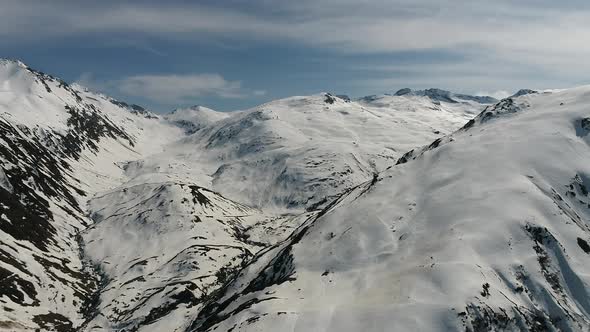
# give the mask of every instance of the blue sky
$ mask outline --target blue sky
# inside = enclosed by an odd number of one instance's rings
[[[464,93],[504,96],[520,88],[561,88],[590,83],[590,5],[588,1],[508,0],[483,1],[477,0],[314,0],[286,1],[279,0],[157,1],[47,1],[3,0],[0,5],[0,57],[18,58],[33,67],[73,82],[77,82],[122,100],[147,106],[161,113],[174,108],[199,104],[222,110],[244,109],[277,98],[326,91],[353,96],[392,92],[404,87],[419,88],[437,87]]]

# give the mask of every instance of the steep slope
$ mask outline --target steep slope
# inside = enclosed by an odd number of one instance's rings
[[[343,191],[368,180],[394,162],[404,152],[455,130],[483,109],[484,105],[473,102],[459,104],[435,103],[427,97],[408,97],[380,96],[368,101],[350,101],[326,93],[311,96],[293,97],[275,101],[241,112],[202,128],[163,153],[129,166],[129,174],[162,173],[184,176],[227,197],[253,206],[297,210],[324,205]]]
[[[116,185],[124,175],[117,163],[140,158],[148,153],[160,151],[163,144],[180,135],[182,131],[146,112],[140,112],[100,95],[93,94],[48,75],[34,70],[19,62],[0,59],[0,299],[2,316],[0,326],[9,330],[36,329],[68,331],[82,323],[93,305],[99,280],[93,268],[82,260],[83,247],[78,234],[93,222],[85,215],[85,200],[94,193]],[[158,139],[141,133],[152,130],[160,132]]]
[[[0,170],[1,283],[0,296],[2,315],[0,327],[12,330],[72,330],[161,329],[158,319],[168,316],[166,329],[182,325],[180,318],[185,313],[186,326],[207,294],[223,283],[256,252],[286,237],[299,222],[294,215],[272,215],[227,199],[208,189],[200,187],[182,177],[150,174],[136,176],[127,171],[130,163],[164,150],[168,144],[185,136],[185,120],[201,126],[210,125],[227,115],[202,108],[175,112],[175,117],[162,119],[139,106],[127,104],[64,82],[14,61],[1,61],[0,78],[3,89],[0,98]]]
[[[590,115],[587,108],[590,103],[590,86],[560,92],[531,94],[505,100],[488,108],[458,131],[423,148],[407,154],[377,178],[348,191],[332,204],[305,223],[285,241],[255,257],[234,281],[216,293],[194,321],[190,331],[310,331],[373,331],[396,330],[440,331],[447,330],[488,331],[520,330],[541,331],[587,331],[590,327],[590,245],[590,195]]]

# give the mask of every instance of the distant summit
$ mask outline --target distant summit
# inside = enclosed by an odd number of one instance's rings
[[[212,124],[227,117],[228,113],[219,112],[203,106],[198,105],[194,105],[187,108],[182,108],[176,109],[164,116],[165,119],[183,129],[187,135],[195,133],[204,127]]]
[[[477,96],[462,94],[457,94],[449,91],[436,88],[432,88],[423,90],[413,90],[409,88],[404,88],[397,91],[394,95],[397,96],[419,96],[428,97],[434,101],[441,102],[453,103],[457,103],[463,101],[474,101],[483,104],[492,104],[498,102],[497,99],[490,96]]]
[[[519,97],[524,95],[535,94],[539,93],[538,91],[529,89],[521,89],[513,95],[510,97]]]
[[[399,90],[393,95],[397,96],[401,96],[409,94],[413,93],[411,92],[413,91],[409,88],[404,88]]]

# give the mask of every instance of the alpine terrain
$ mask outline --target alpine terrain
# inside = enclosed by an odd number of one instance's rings
[[[277,100],[244,111],[220,112],[201,106],[177,109],[163,116],[35,70],[18,61],[0,59],[0,330],[15,331],[412,331],[590,331],[590,87],[544,91],[522,90],[506,99],[458,94],[438,89],[410,90],[355,99],[326,92]]]

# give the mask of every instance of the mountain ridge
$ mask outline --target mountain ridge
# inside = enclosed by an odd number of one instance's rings
[[[462,94],[455,93],[448,91],[436,88],[431,88],[423,90],[413,90],[408,88],[404,88],[397,91],[393,96],[421,96],[428,97],[436,101],[444,101],[453,103],[460,102],[455,99],[464,100],[476,101],[483,104],[492,104],[498,102],[499,100],[490,96],[477,96]]]
[[[0,62],[0,83],[6,90],[0,97],[0,275],[0,326],[14,330],[99,331],[109,330],[150,331],[238,331],[273,330],[380,331],[390,326],[403,330],[583,330],[590,327],[586,263],[590,250],[588,153],[590,117],[585,111],[589,87],[541,93],[524,93],[489,104],[441,90],[400,96],[378,95],[354,100],[326,93],[275,100],[247,110],[227,114],[198,106],[163,115],[67,83],[16,62]]]

